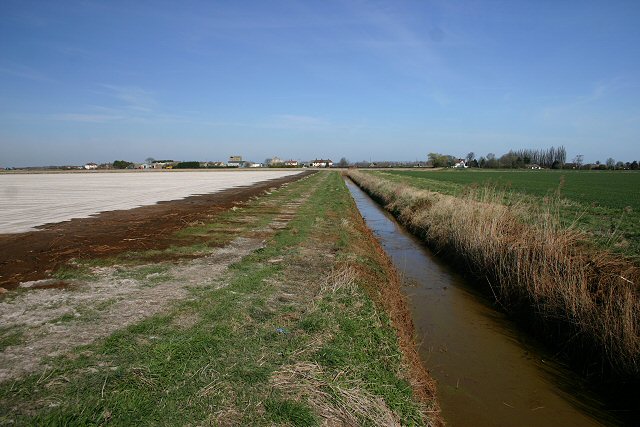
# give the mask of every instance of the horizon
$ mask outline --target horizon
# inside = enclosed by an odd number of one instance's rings
[[[9,1],[0,3],[0,100],[0,168],[113,162],[116,158],[139,163],[148,157],[223,161],[235,153],[257,163],[274,156],[293,159],[346,158],[350,161],[425,161],[431,151],[461,157],[472,151],[478,158],[492,152],[499,156],[511,150],[565,146],[568,162],[581,153],[586,164],[610,158],[628,163],[639,159],[640,113],[640,3],[632,1],[609,3],[595,1],[577,2],[440,1],[370,2],[361,1],[301,2],[188,2],[184,3],[67,1],[63,3]]]

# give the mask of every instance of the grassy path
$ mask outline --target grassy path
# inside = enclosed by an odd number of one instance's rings
[[[218,245],[240,238],[262,238],[260,247],[219,274],[193,281],[174,273],[176,260],[162,261],[161,254],[127,254],[109,262],[101,261],[97,271],[122,274],[153,287],[157,271],[165,272],[168,279],[184,281],[186,294],[166,306],[163,310],[67,353],[47,360],[48,368],[0,384],[0,423],[74,425],[98,424],[173,425],[318,425],[327,422],[368,425],[409,425],[440,424],[433,391],[410,358],[399,349],[407,344],[407,332],[398,332],[380,302],[394,274],[368,234],[338,173],[318,173],[228,212],[206,224],[196,224],[182,232],[185,239],[192,237],[199,242],[187,251],[191,257],[206,256],[211,238]],[[96,266],[79,269],[83,280],[96,275]],[[391,318],[398,319],[397,310],[390,309]]]

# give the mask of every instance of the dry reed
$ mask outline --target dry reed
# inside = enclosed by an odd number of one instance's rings
[[[462,196],[456,197],[414,188],[358,171],[349,171],[350,178],[381,203],[415,233],[421,235],[430,246],[462,263],[467,270],[487,284],[496,299],[506,310],[528,319],[533,329],[551,340],[570,356],[581,358],[585,368],[597,366],[601,374],[605,372],[636,380],[640,379],[640,269],[630,261],[605,251],[595,249],[580,231],[560,226],[557,203],[550,199],[544,206],[534,207],[524,201],[503,205],[504,193],[494,189],[472,188]]]

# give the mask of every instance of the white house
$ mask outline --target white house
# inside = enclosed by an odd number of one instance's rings
[[[333,162],[329,159],[326,160],[322,159],[316,159],[311,162],[311,166],[314,167],[331,167],[333,166]]]
[[[299,166],[299,162],[296,160],[288,160],[284,162],[285,167],[286,166],[293,167],[297,167]]]
[[[458,159],[454,165],[453,167],[456,168],[466,168],[468,167],[464,159]]]
[[[98,168],[98,165],[95,163],[94,163],[90,162],[92,163],[87,163],[84,165],[84,169],[89,170],[94,170]]]

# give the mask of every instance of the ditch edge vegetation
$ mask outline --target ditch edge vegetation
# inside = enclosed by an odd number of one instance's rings
[[[446,258],[468,275],[504,310],[535,336],[553,347],[579,372],[593,382],[614,388],[623,388],[635,394],[640,380],[640,269],[633,262],[614,254],[596,249],[582,232],[560,228],[551,209],[542,208],[539,219],[522,220],[538,213],[525,211],[525,205],[506,206],[499,201],[503,198],[487,189],[479,189],[463,197],[455,197],[396,183],[358,171],[348,171],[349,177],[439,255]]]

